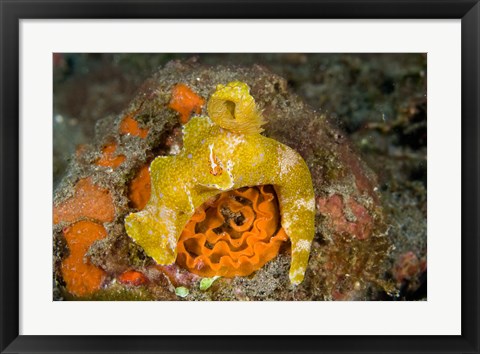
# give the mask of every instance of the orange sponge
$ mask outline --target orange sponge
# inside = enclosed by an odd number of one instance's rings
[[[68,291],[72,294],[78,296],[85,296],[99,290],[105,278],[106,274],[103,270],[91,264],[85,259],[85,255],[92,243],[107,236],[107,232],[103,226],[93,222],[87,221],[79,221],[64,230],[64,235],[68,245],[69,251],[69,256],[63,260],[61,267],[64,280]]]
[[[278,204],[273,187],[269,186],[248,187],[222,193],[214,201],[208,202],[199,207],[184,229],[177,246],[177,263],[191,272],[205,277],[218,276],[230,277],[237,276],[246,276],[261,268],[264,264],[276,257],[281,245],[288,239],[285,230],[281,229]]]
[[[131,116],[127,115],[121,122],[119,128],[120,133],[124,135],[126,134],[130,134],[130,135],[139,137],[143,139],[147,137],[149,131],[148,129],[140,128],[140,127],[137,121],[132,118]]]
[[[118,155],[116,154],[117,144],[113,142],[106,144],[102,149],[102,156],[95,163],[99,166],[115,168],[122,164],[125,160],[127,158],[123,155]]]
[[[142,167],[137,174],[132,180],[129,185],[128,194],[132,206],[137,209],[142,210],[145,206],[150,198],[151,190],[151,185],[149,169],[149,165],[147,164]]]
[[[74,222],[83,217],[93,219],[104,222],[110,222],[114,220],[115,208],[112,197],[110,192],[95,185],[91,177],[79,180],[75,187],[75,191],[74,196],[54,207],[53,212],[53,220],[54,224],[62,222]]]
[[[200,114],[202,108],[205,103],[205,100],[194,92],[187,86],[184,84],[178,84],[173,87],[172,92],[172,96],[168,107],[178,112],[180,116],[180,121],[183,125],[187,123],[192,113]]]

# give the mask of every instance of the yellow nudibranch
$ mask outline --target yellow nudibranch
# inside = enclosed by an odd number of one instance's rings
[[[125,225],[128,235],[151,257],[159,264],[165,265],[174,263],[177,255],[177,243],[184,227],[194,213],[195,209],[212,197],[222,192],[249,186],[273,185],[279,201],[282,226],[292,243],[292,255],[289,276],[291,283],[296,285],[302,282],[308,262],[311,244],[314,234],[314,220],[315,210],[314,193],[309,169],[299,154],[288,146],[259,134],[264,130],[260,127],[265,123],[246,84],[242,82],[232,82],[226,85],[218,85],[215,92],[211,95],[207,105],[208,117],[193,117],[184,127],[184,147],[177,156],[158,156],[150,166],[152,192],[150,199],[144,210],[127,215]]]

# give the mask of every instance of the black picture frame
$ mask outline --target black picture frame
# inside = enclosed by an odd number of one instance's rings
[[[0,194],[1,198],[0,225],[1,278],[0,319],[0,353],[92,353],[96,352],[127,353],[133,352],[166,353],[265,353],[269,352],[288,353],[375,353],[478,353],[479,291],[478,191],[479,179],[479,86],[480,5],[477,0],[335,0],[257,0],[237,1],[215,0],[126,1],[50,0],[26,1],[0,0],[1,23],[0,64],[1,80],[0,155]],[[462,242],[461,248],[462,286],[461,335],[457,336],[216,336],[212,337],[200,336],[37,336],[19,335],[19,93],[19,19],[60,19],[99,18],[105,19],[190,18],[342,18],[346,19],[363,18],[461,19],[462,131]]]

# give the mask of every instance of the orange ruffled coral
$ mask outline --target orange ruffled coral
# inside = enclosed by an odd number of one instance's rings
[[[272,186],[260,186],[243,188],[219,194],[216,200],[205,203],[199,207],[183,231],[177,246],[177,263],[193,273],[206,277],[219,276],[229,277],[250,275],[276,256],[282,243],[287,240],[287,236],[280,224],[279,209],[275,193]]]

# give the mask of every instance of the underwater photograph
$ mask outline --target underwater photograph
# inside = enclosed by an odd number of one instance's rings
[[[53,239],[53,301],[427,301],[427,53],[53,53]]]

